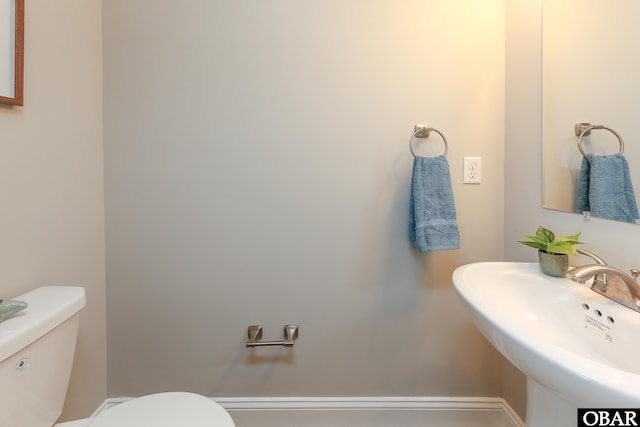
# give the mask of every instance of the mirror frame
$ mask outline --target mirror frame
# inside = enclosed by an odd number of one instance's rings
[[[13,4],[15,8],[15,14],[11,17],[14,19],[15,33],[15,45],[13,50],[14,60],[14,88],[13,97],[5,96],[0,96],[0,103],[5,104],[23,106],[24,60],[24,0],[13,0]],[[11,58],[3,58],[0,63],[6,63],[7,72],[10,72]]]

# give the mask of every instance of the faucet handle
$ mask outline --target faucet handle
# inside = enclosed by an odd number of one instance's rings
[[[608,288],[608,283],[609,279],[607,273],[597,274],[594,278],[593,286],[597,288],[602,293],[606,292]],[[605,261],[597,255],[587,250],[583,249],[576,249],[576,252],[582,255],[584,255],[592,259],[599,265],[608,265]]]

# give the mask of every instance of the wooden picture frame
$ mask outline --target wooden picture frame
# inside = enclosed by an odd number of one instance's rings
[[[0,103],[5,104],[23,106],[24,55],[24,0],[0,0]]]

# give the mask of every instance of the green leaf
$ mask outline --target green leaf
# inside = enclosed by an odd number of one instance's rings
[[[571,248],[563,245],[551,244],[547,247],[547,251],[554,254],[563,254],[572,255],[574,254]]]
[[[531,235],[525,235],[523,236],[528,238],[532,241],[542,243],[546,243],[537,236]],[[520,243],[525,243],[523,242],[522,242]]]
[[[533,241],[518,241],[521,243],[526,245],[537,249],[540,250],[546,251],[547,246],[545,243]]]
[[[555,238],[555,236],[553,232],[541,226],[539,226],[536,232],[536,236],[538,236],[542,242],[552,242]]]
[[[577,244],[582,243],[578,241],[578,240],[581,233],[577,233],[577,234],[570,236],[560,236],[556,238],[556,241],[560,242],[564,242],[573,244]]]

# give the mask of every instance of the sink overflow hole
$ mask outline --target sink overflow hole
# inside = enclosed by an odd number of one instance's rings
[[[612,324],[616,323],[615,322],[615,321],[611,316],[607,316],[607,320]]]
[[[584,303],[583,302],[582,306],[585,310],[589,310],[589,308],[590,308],[588,304]]]
[[[602,316],[602,312],[601,311],[596,309],[595,312],[596,315],[600,317]]]

